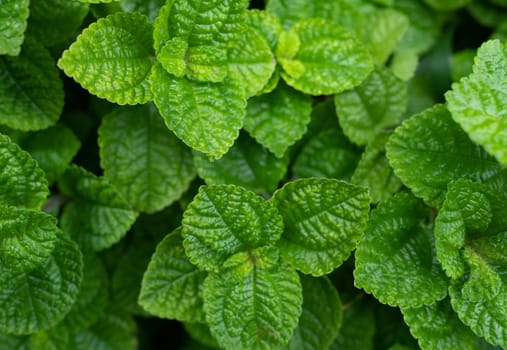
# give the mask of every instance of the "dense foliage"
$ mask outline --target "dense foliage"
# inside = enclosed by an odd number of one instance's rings
[[[506,0],[266,0],[0,0],[0,350],[241,349],[390,350],[417,349],[507,349],[507,12]]]

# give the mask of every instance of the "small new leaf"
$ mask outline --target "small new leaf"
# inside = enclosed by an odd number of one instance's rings
[[[29,15],[29,0],[5,0],[0,7],[0,55],[4,55],[6,54],[15,56],[19,54],[24,38],[24,33],[27,26],[27,19]]]

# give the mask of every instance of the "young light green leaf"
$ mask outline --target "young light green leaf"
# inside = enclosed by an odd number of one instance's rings
[[[286,348],[292,350],[315,350],[328,349],[333,341],[338,335],[342,321],[342,307],[340,298],[336,289],[327,277],[313,278],[309,276],[300,275],[303,292],[303,298],[302,313],[300,317],[298,325],[295,330],[294,334]]]
[[[278,39],[282,31],[282,27],[278,18],[269,13],[270,12],[254,9],[247,11],[246,16],[246,23],[250,29],[256,30],[261,36],[265,38],[268,43],[270,47],[272,52],[275,52],[277,47]]]
[[[24,39],[24,35],[27,25],[27,19],[29,15],[29,0],[4,0],[0,9],[0,55],[4,55],[6,54],[15,56],[19,54]]]
[[[154,106],[150,104],[145,105],[119,108],[103,118],[99,131],[99,140],[101,163],[104,170],[104,175],[116,188],[134,209],[141,212],[152,212],[157,211],[177,200],[188,188],[195,175],[191,152],[165,126],[162,118]]]
[[[383,202],[373,211],[367,228],[356,250],[356,268],[354,272],[355,285],[374,295],[381,302],[392,306],[411,307],[419,307],[444,298],[447,294],[447,280],[435,256],[433,237],[431,231],[421,224],[427,214],[422,203],[417,199],[406,193],[400,193]]]
[[[55,62],[46,49],[39,43],[30,37],[24,41],[20,55],[16,57],[0,56],[0,123],[14,129],[26,131],[44,129],[54,124],[60,116],[64,102],[63,88]]]
[[[350,305],[343,306],[343,316],[342,325],[338,337],[333,342],[330,347],[330,350],[373,350],[374,346],[375,320],[372,308],[366,306],[360,302],[355,302]]]
[[[150,22],[154,21],[158,14],[160,9],[166,2],[165,0],[120,0],[119,3],[124,12],[139,12],[145,14],[149,18]]]
[[[484,182],[498,175],[502,169],[496,161],[479,146],[472,142],[467,135],[452,119],[446,108],[442,105],[437,105],[406,120],[391,136],[386,146],[387,156],[396,174],[402,181],[417,196],[422,198],[429,206],[440,207],[443,202],[448,183],[459,178],[466,178],[480,182]]]
[[[76,299],[83,275],[82,271],[83,265],[81,253],[76,244],[63,234],[59,234],[52,254],[45,262],[34,270],[26,271],[3,268],[0,272],[0,283],[3,287],[0,291],[0,332],[15,334],[26,334],[33,333],[41,329],[50,328],[60,321],[71,308]]]
[[[18,145],[11,141],[9,137],[0,134],[0,168],[4,170],[0,174],[0,202],[4,205],[8,205],[18,207],[25,207],[33,209],[40,209],[46,198],[49,193],[47,181],[42,170],[39,167],[36,161],[26,152],[20,149]]]
[[[293,333],[301,313],[302,295],[301,285],[298,274],[291,268],[284,264],[279,264],[278,255],[274,247],[263,247],[234,255],[224,264],[224,268],[218,273],[210,273],[204,282],[203,289],[204,308],[207,322],[210,326],[211,332],[221,346],[230,349],[248,349],[253,348],[268,349],[287,344]]]
[[[411,49],[401,49],[394,52],[390,61],[389,68],[395,76],[403,81],[408,81],[413,78],[416,73],[417,68],[419,63],[419,57],[415,50]]]
[[[185,251],[191,262],[202,269],[210,271],[218,271],[225,260],[236,253],[257,247],[274,244],[281,236],[283,229],[282,218],[272,203],[255,194],[241,187],[232,185],[201,186],[198,194],[188,206],[184,214],[182,222],[182,234],[184,242]]]
[[[351,88],[360,84],[373,69],[371,59],[366,48],[351,34],[346,30],[330,22],[320,19],[309,19],[298,22],[287,32],[283,32],[279,39],[276,56],[283,69],[282,77],[288,84],[298,90],[311,95],[334,94]]]
[[[395,175],[385,155],[385,145],[390,134],[380,134],[369,143],[362,155],[351,179],[351,183],[368,188],[371,199],[373,203],[377,203],[388,198],[400,188],[402,184],[398,177]]]
[[[442,301],[433,303],[433,304],[416,308],[402,308],[404,319],[409,326],[412,334],[416,337],[422,350],[441,349],[451,349],[474,350],[478,349],[479,338],[466,326],[460,321],[452,309],[448,299]]]
[[[507,86],[507,45],[499,40],[492,40],[483,44],[478,50],[472,74],[458,83],[453,84],[452,89],[445,94],[449,109],[455,121],[467,132],[471,139],[484,147],[488,152],[492,154],[502,163],[507,163],[507,126],[506,122],[507,116],[505,99],[507,95],[505,91]]]
[[[366,189],[340,181],[332,179],[325,179],[312,178],[298,180],[288,183],[275,193],[271,201],[278,209],[283,218],[285,230],[278,244],[281,257],[295,268],[306,274],[317,276],[325,275],[340,265],[348,258],[364,231],[368,217],[370,199]]]
[[[349,180],[359,160],[359,152],[357,148],[349,142],[345,135],[336,129],[327,129],[312,137],[304,146],[294,162],[293,169],[297,176],[302,178],[313,177],[336,178],[336,179]]]
[[[436,10],[445,11],[455,10],[464,7],[469,3],[472,1],[470,0],[448,0],[444,1],[436,0],[424,0],[425,2]]]
[[[76,240],[84,250],[92,250],[97,251],[107,248],[121,239],[127,232],[137,217],[137,213],[131,209],[117,191],[105,178],[96,176],[77,166],[70,166],[59,182],[59,186],[63,193],[72,199],[64,207],[60,220],[62,229]]]
[[[251,191],[261,194],[268,194],[273,192],[277,188],[279,183],[285,175],[289,161],[289,157],[278,158],[246,134],[242,133],[232,148],[221,159],[214,161],[210,161],[204,154],[194,152],[194,160],[199,176],[203,178],[208,185],[219,184],[232,184],[241,186]]]
[[[37,210],[25,209],[0,205],[0,269],[6,269],[14,271],[29,271],[38,267],[44,263],[51,254],[55,246],[58,232],[56,221],[54,217]]]
[[[51,184],[61,176],[80,148],[80,141],[70,129],[62,125],[57,125],[46,129],[32,133],[23,138],[20,144],[22,148],[29,152],[31,156],[35,159],[44,172],[49,184]]]
[[[246,116],[244,123],[244,128],[260,143],[280,158],[284,155],[287,149],[305,134],[307,125],[310,121],[311,109],[311,98],[297,91],[282,83],[280,83],[276,89],[271,93],[251,98],[248,102]]]
[[[384,64],[392,52],[407,30],[409,23],[408,18],[402,13],[393,9],[381,9],[375,11],[369,18],[363,36],[363,40],[370,52],[374,62],[379,65]]]
[[[258,94],[269,81],[275,70],[276,62],[272,51],[266,39],[256,29],[247,28],[241,35],[235,45],[230,47],[227,53],[228,71],[229,76],[243,86],[247,98]]]
[[[31,1],[30,6],[30,13],[28,21],[27,34],[34,37],[45,46],[54,46],[61,43],[75,35],[82,23],[88,13],[89,7],[87,4],[80,3],[76,1],[58,0],[46,0],[42,1]]]
[[[188,261],[182,244],[181,229],[177,229],[162,240],[154,253],[143,278],[139,300],[139,304],[148,312],[159,317],[189,322],[204,322],[203,303],[200,293],[201,286],[207,274],[206,272],[198,269]]]
[[[387,68],[378,68],[369,75],[360,85],[353,89],[336,95],[334,99],[337,114],[344,133],[352,141],[360,145],[366,144],[385,128],[394,125],[398,123],[405,112],[407,105],[407,87],[405,83],[396,77]]]
[[[226,80],[221,83],[208,83],[191,81],[184,78],[178,78],[168,73],[159,65],[155,65],[152,73],[154,101],[164,119],[167,126],[186,144],[196,150],[205,153],[211,158],[217,159],[227,152],[239,134],[239,130],[242,126],[245,113],[246,99],[240,86],[236,86],[232,81]]]
[[[73,78],[92,94],[118,104],[134,104],[145,103],[152,99],[150,76],[153,60],[152,35],[153,29],[146,16],[136,13],[127,13],[119,12],[97,21],[84,30],[74,43],[63,54],[57,64],[69,76]]]

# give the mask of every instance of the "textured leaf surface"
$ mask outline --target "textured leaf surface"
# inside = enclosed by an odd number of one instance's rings
[[[154,99],[156,105],[164,119],[167,126],[186,144],[196,150],[204,153],[213,158],[220,158],[232,145],[239,134],[239,130],[242,126],[245,113],[246,100],[240,87],[227,80],[222,83],[211,83],[195,82],[182,78],[178,78],[169,74],[160,66],[155,65],[152,76]]]
[[[31,156],[35,159],[44,172],[49,184],[51,184],[61,176],[80,148],[80,141],[70,129],[62,125],[57,125],[47,129],[32,133],[22,140],[21,144],[22,148],[29,152]]]
[[[5,206],[0,206],[0,269],[5,269],[15,271],[28,271],[38,267],[44,263],[50,256],[55,246],[58,230],[54,217],[39,211]]]
[[[293,169],[298,177],[321,177],[348,180],[352,174],[359,160],[359,152],[348,140],[341,132],[335,129],[329,129],[323,131],[311,138],[298,155],[294,163]]]
[[[24,33],[26,29],[29,12],[29,0],[4,0],[0,9],[0,55],[8,54],[9,55],[18,55],[24,39]]]
[[[39,167],[36,161],[31,158],[29,154],[21,149],[5,135],[0,134],[0,168],[3,170],[0,173],[0,202],[5,205],[38,209],[42,206],[49,192],[44,173]]]
[[[82,256],[76,244],[62,234],[59,234],[56,244],[51,256],[39,267],[30,271],[16,271],[3,267],[0,273],[0,283],[3,287],[0,292],[0,331],[13,334],[26,334],[35,332],[41,329],[49,328],[59,322],[70,309],[77,296],[82,278]]]
[[[341,326],[342,316],[342,307],[340,298],[336,289],[332,284],[327,277],[314,278],[302,275],[300,277],[303,290],[303,298],[302,313],[300,317],[298,325],[294,331],[294,335],[289,342],[287,349],[294,350],[315,350],[328,349],[330,345],[338,335]]]
[[[447,280],[435,256],[433,237],[430,230],[422,226],[421,222],[425,219],[425,210],[421,202],[408,194],[400,193],[382,203],[373,211],[367,228],[356,250],[356,268],[354,272],[355,285],[374,295],[381,302],[392,306],[413,307],[429,304],[437,300],[442,300],[447,294]]]
[[[163,208],[179,198],[188,188],[195,175],[191,152],[165,126],[162,118],[153,105],[141,105],[143,106],[126,107],[117,109],[103,118],[102,124],[99,130],[99,140],[101,160],[101,164],[104,170],[104,175],[118,190],[132,207],[138,211],[154,212]]]
[[[298,140],[305,134],[307,125],[310,121],[311,109],[311,98],[301,93],[282,83],[280,83],[276,89],[271,93],[255,97],[248,101],[246,116],[244,123],[244,127],[258,142],[266,147],[278,157],[282,157],[288,148]]]
[[[372,308],[367,307],[360,303],[353,303],[352,305],[343,308],[343,316],[342,325],[340,329],[338,337],[334,340],[330,347],[330,350],[373,350],[375,327],[375,320]]]
[[[282,33],[280,37],[277,52],[277,58],[283,69],[282,76],[289,85],[307,94],[313,95],[332,94],[344,91],[360,84],[373,69],[370,57],[366,49],[354,36],[344,29],[322,19],[309,19],[299,22],[287,32]]]
[[[140,305],[148,312],[159,317],[189,322],[204,322],[203,303],[200,293],[201,286],[207,274],[206,272],[198,269],[189,262],[182,245],[183,241],[180,234],[181,230],[177,230],[165,237],[158,246],[152,258],[144,275],[139,300]]]
[[[362,155],[351,179],[351,183],[368,188],[373,203],[377,203],[388,198],[400,188],[402,184],[398,177],[395,175],[385,155],[385,144],[388,140],[389,134],[380,134],[367,145]]]
[[[449,182],[460,178],[466,178],[480,182],[483,182],[498,175],[500,171],[500,167],[491,156],[480,147],[472,142],[467,135],[452,119],[448,111],[440,104],[432,108],[424,111],[405,121],[392,135],[386,146],[388,158],[396,174],[402,181],[417,196],[423,198],[428,205],[439,207],[442,203]],[[420,176],[424,173],[424,178]]]
[[[507,163],[507,106],[506,102],[507,96],[507,45],[499,40],[493,40],[485,43],[479,48],[473,68],[473,73],[467,78],[462,79],[459,83],[453,84],[452,90],[446,93],[446,99],[454,120],[467,132],[471,139],[484,147],[488,152],[492,154],[502,163]]]
[[[101,19],[90,25],[64,53],[57,65],[69,76],[75,79],[84,88],[93,94],[119,104],[132,104],[145,103],[152,99],[150,76],[153,59],[152,37],[153,29],[147,18],[139,13],[124,13],[120,12]]]
[[[221,272],[208,275],[203,286],[203,294],[206,319],[214,336],[222,347],[233,349],[246,348],[268,349],[278,346],[287,344],[297,324],[301,313],[302,295],[301,285],[298,274],[288,266],[278,262],[278,257],[274,248],[260,249],[237,254],[233,256],[226,262],[226,266]]]
[[[451,308],[449,300],[445,300],[417,308],[410,308],[402,309],[405,322],[409,325],[411,332],[418,341],[422,349],[454,349],[473,350],[478,349],[479,338],[466,326],[459,320],[457,316]]]
[[[166,0],[120,0],[119,3],[122,9],[127,12],[138,12],[142,13],[147,16],[152,23],[157,16],[161,7],[165,4]]]
[[[334,100],[339,121],[344,133],[351,141],[364,146],[380,132],[387,127],[397,124],[405,112],[407,104],[407,89],[406,84],[394,76],[388,69],[381,68],[374,71],[357,87],[351,90],[335,95]]]
[[[96,176],[77,166],[72,166],[66,172],[59,183],[61,191],[72,199],[64,208],[60,220],[61,227],[84,249],[97,251],[107,248],[121,239],[126,233],[137,217],[137,213],[130,209],[126,202],[106,179]]]
[[[282,27],[278,18],[275,16],[265,11],[254,9],[247,11],[246,18],[246,23],[250,29],[256,30],[261,36],[265,38],[271,48],[272,52],[275,52],[278,41],[279,36],[282,31]]]
[[[279,182],[285,175],[289,161],[289,157],[277,158],[265,148],[256,142],[246,134],[241,134],[232,148],[221,159],[214,161],[210,161],[205,155],[198,153],[194,153],[194,160],[199,176],[203,178],[208,185],[219,184],[233,184],[261,194],[267,194],[273,192],[277,187]]]
[[[182,225],[182,235],[184,239],[185,251],[191,262],[200,268],[210,271],[217,271],[220,267],[231,255],[247,249],[273,244],[279,239],[283,229],[282,218],[271,202],[266,201],[261,197],[241,187],[232,185],[201,186],[198,194],[190,204],[184,214]]]
[[[274,194],[272,201],[279,211],[283,218],[285,229],[281,239],[278,244],[282,258],[295,268],[306,274],[317,276],[325,275],[340,265],[347,259],[359,240],[365,228],[369,210],[369,197],[365,189],[338,180],[310,178],[298,180],[288,183]]]
[[[27,38],[24,43],[20,55],[16,57],[0,56],[0,123],[6,125],[11,128],[26,131],[44,129],[54,124],[58,119],[62,110],[64,102],[63,87],[54,61],[47,50],[33,39]]]

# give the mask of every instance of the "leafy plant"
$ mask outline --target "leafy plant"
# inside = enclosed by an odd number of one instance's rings
[[[503,0],[332,0],[328,1],[164,0],[3,0],[0,9],[0,350],[25,349],[198,349],[507,349],[507,103],[507,2]]]

